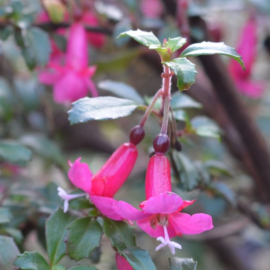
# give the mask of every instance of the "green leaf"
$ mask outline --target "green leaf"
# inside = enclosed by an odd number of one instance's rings
[[[144,102],[143,98],[141,97],[133,87],[125,83],[121,82],[113,81],[109,80],[105,80],[98,83],[98,87],[103,90],[105,90],[113,93],[123,98],[125,98],[131,100],[132,100],[141,104],[145,103]]]
[[[53,266],[52,270],[65,270],[66,268],[62,265],[57,265]]]
[[[125,257],[134,270],[155,270],[156,268],[151,258],[146,250],[143,250],[137,247],[130,247],[123,250],[122,249],[121,255]]]
[[[200,176],[195,165],[183,154],[176,151],[173,151],[173,155],[174,161],[179,173],[180,187],[187,191],[190,191],[194,189],[198,184],[200,180]]]
[[[234,59],[245,69],[245,67],[242,58],[235,50],[235,49],[226,45],[222,42],[217,43],[213,42],[205,42],[204,40],[204,42],[193,44],[188,47],[182,52],[180,56],[182,57],[186,57],[204,55],[211,55],[216,54],[225,55],[230,57]]]
[[[12,216],[12,215],[8,208],[2,207],[0,209],[0,224],[7,223],[11,220]]]
[[[94,120],[102,120],[115,119],[127,116],[131,114],[139,105],[133,101],[129,100],[112,97],[102,97],[90,98],[86,97],[72,103],[73,107],[68,113],[69,115],[69,120],[71,124],[80,123],[89,121]]]
[[[27,47],[23,48],[22,49],[22,55],[29,70],[33,70],[35,67],[37,63],[36,62],[35,56],[33,50],[31,48]]]
[[[54,142],[50,140],[42,134],[25,134],[24,136],[20,138],[20,142],[25,145],[32,149],[33,151],[47,159],[63,167],[67,166],[66,165],[66,160],[62,153],[61,152],[59,146]]]
[[[0,269],[3,270],[9,270],[14,269],[14,268],[13,264],[18,254],[20,253],[19,250],[11,237],[4,236],[0,236]]]
[[[13,35],[13,26],[9,25],[6,26],[2,29],[0,31],[0,39],[4,40],[4,41],[8,39],[11,35],[12,33]]]
[[[156,36],[151,32],[142,31],[139,29],[137,30],[130,30],[123,33],[118,36],[117,38],[126,37],[124,36],[129,36],[141,44],[146,46],[150,48],[151,49],[156,49],[161,47],[161,44]]]
[[[51,269],[46,261],[39,253],[35,252],[24,252],[23,254],[19,255],[18,256],[14,264],[16,266],[22,269],[29,270],[51,270]]]
[[[116,38],[123,32],[124,32],[128,31],[132,29],[132,24],[131,26],[130,20],[126,19],[124,19],[116,24],[113,31],[113,39],[116,46],[120,47],[124,45],[130,41],[130,37],[128,36],[123,37],[120,39]]]
[[[129,247],[136,246],[134,230],[126,223],[122,221],[116,221],[105,218],[104,221],[103,227],[105,235],[110,239],[112,246],[116,248],[119,251],[123,250]]]
[[[67,251],[70,258],[78,261],[84,258],[88,258],[95,248],[99,246],[102,234],[102,228],[96,220],[93,220],[89,217],[83,217],[85,218],[76,219],[68,228],[69,232],[67,242]]]
[[[209,160],[205,162],[204,165],[207,169],[212,175],[217,176],[223,175],[225,176],[232,177],[232,175],[228,168],[223,162],[216,160]]]
[[[45,66],[48,62],[51,50],[51,47],[49,39],[49,35],[44,31],[39,28],[35,27],[31,27],[27,32],[26,37],[28,42],[27,46],[29,58],[31,55],[31,57],[35,63],[41,66]]]
[[[221,131],[218,125],[212,120],[207,117],[203,116],[196,116],[198,117],[194,117],[191,121],[191,124],[197,135],[204,137],[210,137],[218,139],[220,139],[220,135]]]
[[[198,102],[194,100],[194,99],[183,93],[177,92],[172,95],[171,104],[172,111],[173,110],[186,109],[190,108],[194,109],[192,108],[198,109],[202,108],[202,105]]]
[[[69,270],[99,270],[95,267],[91,266],[77,266],[73,267],[68,269]]]
[[[17,142],[5,140],[7,141],[3,141],[0,141],[0,161],[7,162],[21,166],[25,166],[30,161],[32,154],[30,150]]]
[[[223,183],[219,182],[214,182],[216,183],[212,183],[210,187],[209,187],[211,191],[215,193],[216,195],[220,195],[228,202],[234,207],[236,206],[236,196],[232,189],[227,185]]]
[[[48,255],[51,263],[53,265],[57,264],[65,254],[66,252],[66,247],[64,241],[67,235],[67,228],[75,218],[75,217],[71,215],[68,213],[63,213],[63,209],[58,209],[52,214],[46,222],[46,239]]]
[[[172,257],[174,258],[169,258],[170,268],[170,270],[196,270],[197,268],[197,262],[195,261],[191,258],[182,258]]]
[[[186,38],[178,37],[174,38],[171,39],[170,37],[166,45],[170,48],[172,52],[174,52],[182,47],[186,42]]]
[[[106,72],[113,72],[125,70],[130,64],[130,62],[138,56],[141,52],[140,48],[133,48],[135,49],[121,50],[122,51],[112,53],[112,54],[101,57],[99,57],[97,64],[97,71],[96,73],[98,74]]]
[[[195,82],[195,76],[197,73],[196,69],[194,64],[185,58],[177,58],[173,60],[168,62],[161,62],[168,67],[174,72],[177,77],[177,85],[180,91],[187,90],[188,90],[191,85]]]
[[[186,122],[185,123],[187,128],[190,129],[192,128],[188,114],[183,110],[176,110],[178,111],[173,111],[173,115],[175,120],[180,121]]]

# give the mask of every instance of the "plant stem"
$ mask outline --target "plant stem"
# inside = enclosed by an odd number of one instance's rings
[[[163,113],[163,119],[161,129],[161,134],[167,134],[168,125],[170,109],[171,91],[171,78],[173,74],[171,73],[169,68],[168,67],[164,65],[164,73],[162,74],[163,80],[163,85],[162,90],[163,88],[163,102],[164,106]]]
[[[152,111],[157,100],[163,93],[163,89],[159,89],[156,93],[151,102],[147,108],[139,124],[139,126],[143,127],[149,116]]]

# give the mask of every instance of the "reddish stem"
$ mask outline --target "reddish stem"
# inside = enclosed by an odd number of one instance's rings
[[[163,80],[163,88],[162,86],[163,92],[163,119],[161,129],[161,134],[167,134],[168,125],[170,108],[171,92],[171,78],[173,74],[168,67],[164,65],[164,73],[162,74]]]
[[[155,104],[157,100],[163,93],[162,89],[159,89],[153,98],[151,102],[147,108],[139,124],[142,128],[143,127],[149,116],[153,110]]]

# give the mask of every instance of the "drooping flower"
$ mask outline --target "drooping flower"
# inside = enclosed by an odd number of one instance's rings
[[[48,65],[49,71],[44,71],[40,73],[39,78],[40,82],[45,83],[43,84],[53,85],[53,95],[55,102],[60,103],[70,103],[87,95],[88,89],[90,90],[93,96],[97,96],[97,91],[94,83],[89,79],[94,75],[96,68],[95,66],[88,67],[88,58],[87,43],[86,32],[84,28],[81,23],[75,22],[71,27],[69,36],[68,41],[66,59],[64,67],[60,63],[50,62]]]
[[[179,244],[172,241],[169,239],[178,235],[187,234],[198,234],[213,228],[211,216],[202,213],[191,215],[179,212],[184,208],[195,202],[193,201],[183,201],[181,197],[171,191],[170,163],[164,154],[156,154],[150,159],[147,170],[145,187],[146,189],[146,200],[140,204],[141,211],[138,210],[124,201],[117,202],[114,206],[114,210],[123,218],[129,220],[137,221],[138,226],[152,237],[158,238],[156,239],[162,243],[155,249],[158,250],[167,245],[173,254],[175,254],[175,248],[182,248]]]
[[[251,80],[252,70],[256,59],[257,51],[257,42],[258,44],[257,36],[257,27],[258,29],[257,23],[254,17],[250,17],[244,26],[241,32],[240,39],[239,39],[236,51],[241,55],[246,67],[245,72],[239,64],[235,61],[231,60],[229,64],[229,71],[235,83],[238,90],[242,93],[252,98],[257,98],[261,96],[265,87],[265,83],[260,81],[256,82]]]
[[[122,256],[117,253],[116,254],[115,258],[117,267],[118,270],[133,270],[133,269],[126,259]]]
[[[80,157],[73,164],[69,163],[71,167],[68,173],[69,178],[73,185],[81,189],[89,195],[91,200],[101,212],[101,213],[114,220],[121,220],[122,218],[114,211],[113,206],[117,201],[112,198],[124,183],[132,170],[136,161],[138,154],[136,146],[131,143],[125,143],[116,150],[99,171],[94,176],[86,163],[80,163]]]
[[[145,17],[150,18],[154,18],[152,19],[159,18],[163,12],[163,6],[160,0],[141,0],[140,7],[142,12]]]

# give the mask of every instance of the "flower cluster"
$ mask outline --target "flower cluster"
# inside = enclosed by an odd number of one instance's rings
[[[59,196],[65,201],[64,206],[64,211],[68,211],[68,201],[74,198],[87,195],[91,201],[102,214],[113,220],[119,220],[136,221],[138,226],[144,231],[152,237],[158,238],[156,239],[162,243],[157,246],[156,251],[168,245],[172,253],[175,254],[175,248],[181,249],[181,245],[169,239],[184,234],[198,234],[213,228],[211,216],[202,213],[191,215],[180,212],[186,207],[195,202],[193,201],[185,201],[178,195],[172,192],[171,182],[170,165],[169,161],[163,151],[167,151],[167,147],[161,147],[161,145],[153,145],[157,152],[152,158],[151,156],[147,169],[145,185],[146,200],[142,202],[139,206],[141,210],[135,208],[126,202],[122,201],[117,201],[113,197],[126,180],[133,168],[137,158],[138,152],[136,146],[142,139],[144,134],[141,130],[139,126],[132,130],[130,137],[131,141],[120,146],[97,173],[94,176],[86,163],[81,163],[79,158],[74,163],[70,163],[70,169],[68,173],[69,178],[73,185],[79,188],[85,192],[84,194],[73,194],[69,195],[59,187]]]

